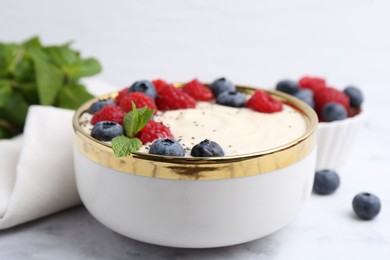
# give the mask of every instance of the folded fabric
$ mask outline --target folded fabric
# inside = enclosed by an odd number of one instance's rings
[[[16,166],[14,176],[12,176],[12,168],[15,164],[14,160],[8,167],[11,168],[5,179],[9,186],[4,190],[8,190],[8,196],[1,197],[2,205],[8,205],[0,220],[0,228],[6,228],[24,222],[50,214],[57,211],[80,203],[75,184],[73,165],[72,148],[72,119],[73,111],[51,107],[37,106],[31,106],[28,113],[19,159]],[[3,159],[12,158],[12,156],[7,156],[7,146],[2,148]]]
[[[72,118],[75,111],[51,107],[37,106],[30,106],[23,135],[9,140],[0,140],[0,229],[11,227],[35,219],[81,203],[77,191],[75,181],[72,151],[73,139]],[[88,81],[87,85],[94,93],[99,95],[113,90],[112,86],[95,81]]]

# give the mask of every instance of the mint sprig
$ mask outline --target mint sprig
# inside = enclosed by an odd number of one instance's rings
[[[141,130],[145,127],[147,123],[153,115],[154,111],[153,109],[149,109],[146,107],[138,109],[136,107],[133,101],[132,104],[132,111],[131,111],[125,115],[124,120],[124,128],[125,132],[128,137],[132,138]]]
[[[133,101],[132,104],[132,111],[131,111],[125,115],[123,122],[124,129],[126,136],[121,135],[116,137],[112,139],[112,148],[114,152],[115,156],[119,157],[128,156],[133,152],[139,150],[142,145],[142,143],[139,139],[135,137],[137,133],[143,129],[146,125],[153,115],[154,111],[153,109],[149,109],[146,107],[137,109]]]
[[[70,47],[70,43],[66,43],[61,45],[44,46],[36,36],[21,43],[6,43],[0,42],[0,139],[11,137],[22,132],[25,123],[28,107],[35,104],[73,109],[77,108],[86,101],[93,97],[81,83],[79,82],[81,78],[97,74],[101,71],[101,67],[98,61],[93,58],[82,58],[79,52]]]

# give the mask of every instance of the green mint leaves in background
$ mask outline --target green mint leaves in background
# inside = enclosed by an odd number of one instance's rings
[[[93,97],[81,83],[79,82],[81,78],[95,75],[101,71],[101,67],[98,61],[93,58],[82,58],[79,52],[71,48],[70,43],[52,46],[43,46],[38,37],[34,37],[20,44],[12,43],[0,43],[0,139],[11,137],[23,131],[25,120],[29,106],[36,104],[66,108],[71,109],[76,109],[83,103]]]
[[[139,150],[142,145],[142,143],[139,139],[135,137],[137,133],[143,129],[154,114],[154,109],[149,109],[145,107],[143,108],[137,109],[134,103],[132,101],[132,111],[131,111],[125,115],[123,122],[124,129],[126,136],[121,135],[116,137],[112,139],[112,148],[116,156],[119,157],[130,155],[133,152]]]

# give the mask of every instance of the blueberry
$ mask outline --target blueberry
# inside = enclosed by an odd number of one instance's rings
[[[239,92],[235,91],[225,91],[218,95],[218,96],[216,99],[216,103],[222,105],[233,107],[242,107],[244,106],[246,102],[246,98],[245,95]]]
[[[357,216],[362,219],[367,220],[373,219],[375,217],[379,214],[381,208],[381,204],[380,199],[376,196],[372,194],[366,192],[362,192],[362,193],[357,194],[354,198],[352,203],[353,209]]]
[[[340,180],[339,176],[335,171],[326,169],[324,170],[316,171],[315,174],[314,184],[313,189],[315,193],[323,195],[327,195],[333,193],[338,188],[340,184]]]
[[[236,89],[234,84],[230,81],[224,78],[220,78],[216,80],[210,85],[210,88],[212,91],[215,97],[216,97],[223,92],[228,91],[235,91]]]
[[[191,156],[198,157],[207,157],[224,156],[224,153],[220,145],[215,142],[205,139],[198,144],[193,147],[191,151]]]
[[[290,80],[281,80],[283,81],[279,81],[276,86],[276,90],[289,94],[293,95],[299,91],[299,86],[297,82]]]
[[[324,106],[322,110],[322,114],[321,114],[324,121],[329,122],[340,120],[347,118],[347,112],[344,106],[334,102],[330,102]]]
[[[146,94],[154,99],[157,97],[157,93],[155,88],[153,84],[149,81],[145,80],[141,80],[133,83],[129,89],[129,92],[141,92]]]
[[[313,108],[314,108],[315,105],[313,92],[309,89],[300,89],[299,91],[294,94],[293,95],[297,98],[301,100]]]
[[[152,144],[149,151],[150,154],[162,155],[171,156],[184,156],[185,153],[183,148],[181,144],[175,140],[174,139],[170,139],[166,138],[168,139],[158,139],[152,143]]]
[[[97,123],[96,123],[92,129],[91,134],[92,137],[101,141],[110,141],[115,137],[119,135],[123,135],[124,134],[123,127],[119,124],[115,122],[107,121],[102,121]]]
[[[353,86],[349,86],[344,89],[344,93],[349,97],[350,101],[350,106],[354,108],[360,108],[360,107],[363,102],[363,95],[361,91],[357,88]]]
[[[87,111],[88,112],[92,114],[93,114],[99,111],[106,105],[114,105],[114,104],[113,100],[109,99],[107,100],[99,100],[95,102],[91,105]]]

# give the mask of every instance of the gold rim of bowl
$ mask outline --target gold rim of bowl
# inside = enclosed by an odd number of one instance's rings
[[[107,94],[88,101],[79,108],[74,115],[73,120],[73,126],[75,133],[75,146],[82,155],[95,162],[106,167],[120,171],[124,173],[133,174],[148,177],[179,180],[213,180],[234,178],[252,176],[273,171],[287,167],[305,158],[315,148],[316,142],[316,130],[318,122],[317,116],[313,109],[300,100],[279,91],[265,90],[275,98],[293,107],[302,114],[307,125],[306,132],[300,137],[284,145],[270,149],[252,153],[220,157],[176,157],[153,155],[139,152],[135,152],[128,156],[119,158],[115,156],[110,145],[106,143],[98,141],[82,130],[79,120],[80,116],[96,101],[102,99],[114,98],[118,92]],[[246,86],[236,86],[238,91],[249,94],[253,93],[257,88]],[[182,84],[176,82],[175,86],[179,88]]]

